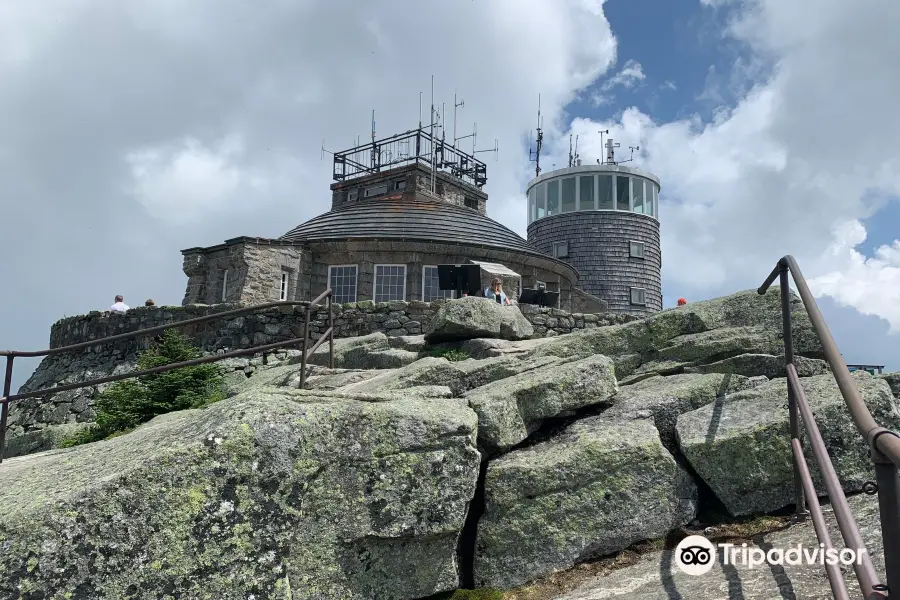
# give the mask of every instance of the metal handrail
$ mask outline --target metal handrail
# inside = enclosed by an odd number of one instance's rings
[[[853,549],[861,559],[854,562],[854,571],[864,598],[871,600],[888,598],[891,589],[900,591],[900,479],[897,474],[900,463],[900,437],[897,433],[877,425],[861,396],[795,259],[789,255],[782,258],[758,290],[758,294],[764,295],[777,277],[780,283],[783,333],[787,379],[791,445],[793,455],[796,511],[801,517],[807,514],[804,506],[807,502],[819,542],[827,548],[833,548],[803,451],[800,422],[806,426],[813,455],[822,475],[825,488],[832,505],[837,523],[846,547]],[[789,276],[793,279],[837,384],[857,428],[869,447],[875,470],[880,512],[887,585],[880,582],[840,483],[800,381],[794,362],[790,299]],[[827,574],[835,599],[848,598],[843,578],[838,569],[826,565]]]
[[[329,366],[334,367],[334,324],[332,300],[333,290],[329,288],[312,301],[283,301],[266,303],[232,310],[94,340],[37,351],[0,351],[0,356],[6,356],[6,365],[3,394],[0,398],[0,464],[3,460],[9,405],[12,401],[51,394],[164,372],[186,367],[216,362],[226,359],[254,354],[292,345],[302,344],[301,355],[301,389],[304,385],[307,360],[327,339],[330,345]],[[29,357],[48,356],[143,336],[171,329],[283,306],[305,306],[304,337],[287,340],[165,365],[149,369],[116,375],[13,395],[10,392],[13,370],[13,362],[16,357]],[[309,325],[312,309],[327,297],[328,317],[328,328],[310,349],[306,348],[309,337]]]

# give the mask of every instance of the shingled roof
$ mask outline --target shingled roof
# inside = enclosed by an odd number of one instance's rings
[[[285,241],[296,242],[347,239],[395,239],[458,243],[469,243],[532,255],[555,260],[528,244],[526,240],[511,230],[472,209],[461,207],[430,199],[418,197],[416,199],[394,198],[374,199],[339,208],[316,217],[298,226],[278,239]]]

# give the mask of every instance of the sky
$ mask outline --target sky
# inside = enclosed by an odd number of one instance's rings
[[[180,305],[186,285],[179,250],[241,236],[277,237],[330,207],[331,164],[321,149],[339,150],[368,135],[374,109],[379,137],[412,128],[418,123],[420,92],[428,112],[434,75],[436,103],[452,104],[455,92],[466,102],[458,113],[458,132],[477,126],[482,149],[499,140],[498,156],[488,155],[488,215],[525,236],[525,186],[534,172],[528,156],[540,93],[545,135],[542,167],[565,165],[570,134],[578,136],[580,154],[588,161],[601,156],[599,131],[608,129],[623,149],[639,145],[633,164],[660,177],[664,304],[668,307],[681,295],[692,302],[758,286],[783,254],[796,256],[847,361],[900,367],[900,206],[900,112],[896,108],[900,92],[900,40],[892,30],[900,18],[900,3],[877,0],[465,0],[429,4],[414,0],[191,0],[118,0],[46,0],[0,3],[0,241],[0,348],[32,350],[47,347],[50,324],[60,318],[108,307],[117,293],[136,306],[150,296],[159,304]],[[21,361],[13,385],[23,383],[34,363]]]

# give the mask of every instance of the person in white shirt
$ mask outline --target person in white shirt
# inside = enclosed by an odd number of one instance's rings
[[[125,313],[130,308],[124,303],[124,299],[122,295],[116,295],[115,298],[115,302],[109,309],[109,311],[114,312],[118,312]]]

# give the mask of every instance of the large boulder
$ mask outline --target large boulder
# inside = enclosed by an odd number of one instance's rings
[[[392,350],[388,336],[381,332],[376,332],[368,335],[349,338],[335,338],[334,343],[334,367],[351,369],[389,368],[402,366],[399,364],[391,364],[387,367],[382,366],[385,361],[380,354]],[[320,345],[309,359],[310,364],[322,366],[329,366],[329,358],[330,346],[327,341]],[[299,357],[292,362],[300,362]]]
[[[203,409],[167,414],[126,435],[95,444],[8,460],[0,470],[0,598],[114,598],[155,599],[170,597],[231,599],[264,598],[323,599],[420,598],[458,587],[456,545],[476,484],[480,460],[475,444],[476,415],[460,401],[418,399],[366,402],[344,398],[316,398],[307,393],[284,388],[250,391]]]
[[[613,364],[609,358],[599,355],[580,360],[540,367],[469,391],[464,396],[478,415],[478,441],[489,449],[506,450],[523,441],[540,426],[545,419],[569,414],[577,409],[608,402],[617,390]]]
[[[534,332],[533,327],[516,306],[504,306],[485,298],[475,297],[465,297],[445,302],[425,328],[425,341],[432,343],[479,338],[498,338],[510,340],[518,340],[530,338]]]
[[[665,447],[671,451],[677,451],[677,444],[675,438],[675,428],[678,415],[691,411],[713,402],[720,397],[753,387],[748,377],[737,375],[712,373],[714,374],[684,374],[665,377],[659,376],[650,377],[632,385],[620,387],[618,392],[613,399],[613,406],[603,413],[606,419],[622,420],[652,418]]]
[[[507,589],[593,557],[613,553],[641,540],[658,538],[693,519],[696,512],[697,490],[690,478],[663,447],[651,420],[616,423],[595,416],[576,423],[557,436],[533,446],[511,452],[489,464],[485,480],[485,512],[479,523],[474,570],[476,585]]]
[[[748,290],[725,297],[693,303],[657,313],[641,320],[619,325],[581,330],[566,336],[529,340],[501,346],[493,350],[492,355],[549,355],[567,358],[580,358],[596,354],[606,355],[617,361],[617,375],[620,380],[641,369],[646,376],[681,372],[686,367],[719,361],[732,356],[749,353],[777,355],[783,351],[780,297],[779,287],[775,286],[762,296],[754,290]],[[794,349],[797,354],[816,358],[822,356],[822,350],[800,299],[793,295],[791,303],[793,324]]]
[[[789,437],[789,416],[787,408],[787,379],[776,379],[746,391],[736,393],[678,417],[676,428],[679,447],[694,469],[734,516],[773,511],[793,503],[793,471]],[[873,479],[873,471],[866,444],[856,428],[833,376],[829,374],[801,379],[801,383],[845,492],[860,490],[866,481]],[[900,425],[898,407],[886,382],[861,371],[853,378],[861,395],[878,424],[896,430]],[[824,492],[819,471],[809,448],[808,436],[804,436],[808,464],[818,489]]]
[[[725,373],[748,376],[765,376],[770,379],[781,377],[786,377],[784,354],[777,355],[745,353],[707,364],[684,368],[685,373]],[[830,372],[830,367],[825,360],[795,356],[793,363],[800,377],[806,377],[825,374]]]

